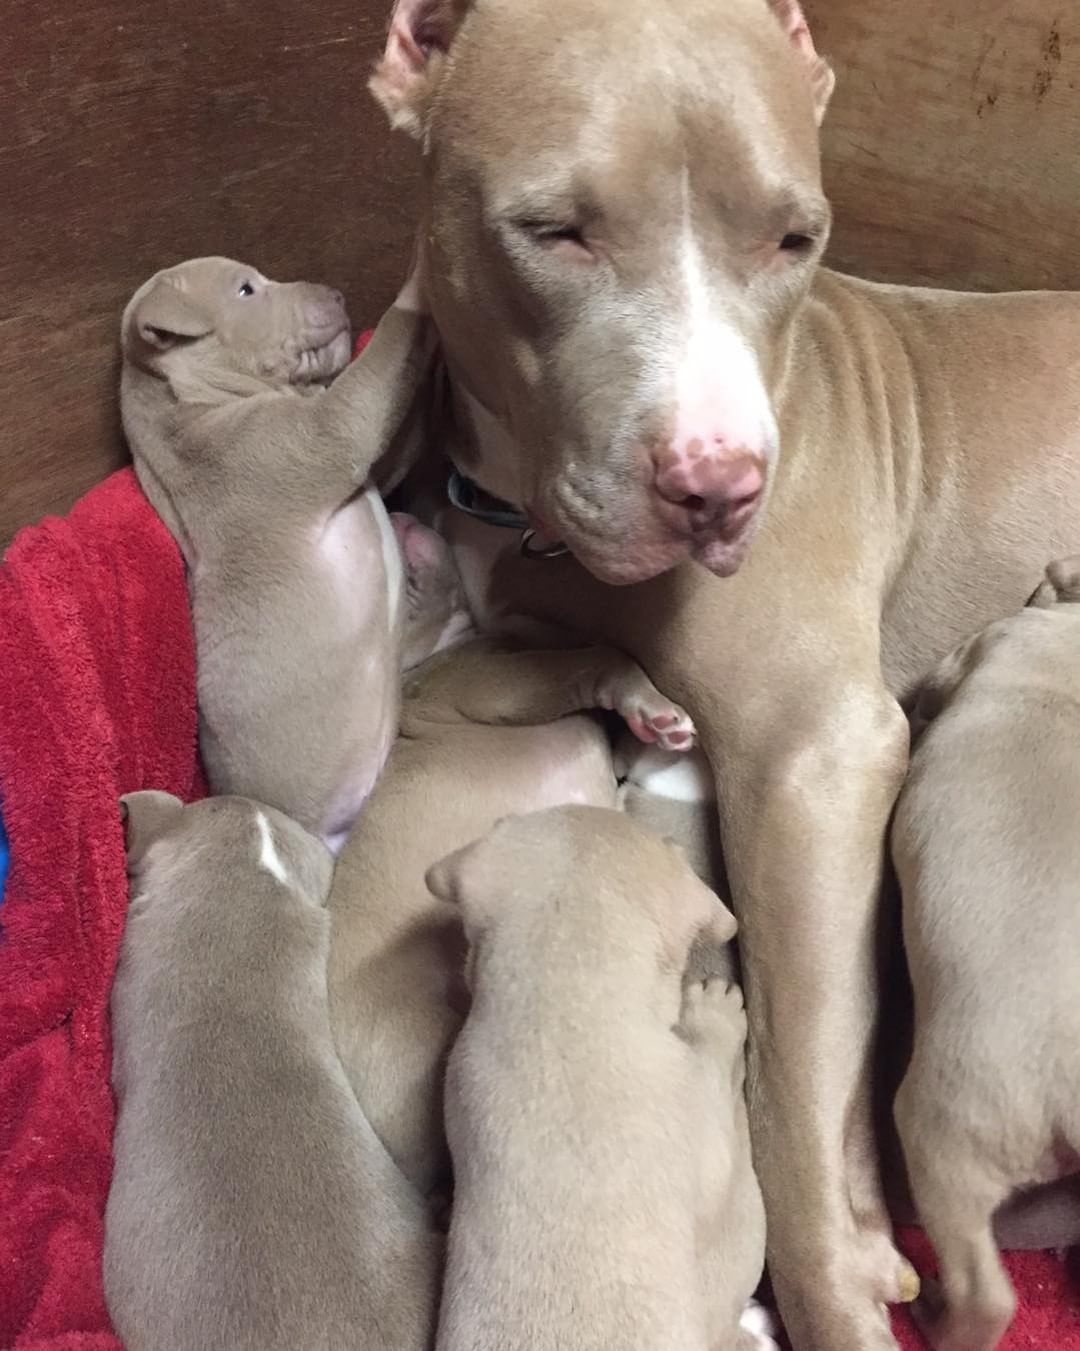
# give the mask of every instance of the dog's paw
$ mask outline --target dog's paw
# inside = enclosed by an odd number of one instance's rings
[[[778,1337],[780,1330],[778,1321],[772,1312],[752,1298],[741,1315],[739,1325],[744,1335],[743,1341],[747,1348],[753,1347],[755,1351],[779,1351]]]
[[[696,739],[696,729],[688,713],[680,707],[657,696],[656,700],[641,700],[638,707],[623,714],[628,726],[635,737],[644,744],[655,744],[667,751],[686,752],[694,747]]]

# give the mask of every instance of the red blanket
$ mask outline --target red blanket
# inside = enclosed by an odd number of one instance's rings
[[[0,916],[0,1346],[45,1351],[119,1351],[104,1308],[101,1277],[102,1219],[110,1174],[114,1109],[109,1084],[108,996],[127,904],[123,842],[117,804],[120,793],[155,787],[189,797],[198,794],[193,643],[182,561],[171,538],[125,469],[92,491],[65,520],[49,520],[18,535],[0,569],[0,793],[13,857]]]
[[[127,469],[90,492],[65,521],[51,520],[19,534],[0,570],[0,792],[13,862],[0,915],[0,1347],[29,1351],[120,1351],[104,1309],[101,1281],[102,1218],[110,1174],[113,1106],[109,1085],[108,995],[126,908],[123,844],[116,803],[122,793],[155,786],[191,799],[203,791],[196,758],[194,652],[182,563],[176,549]],[[1009,1259],[1023,1305],[1005,1350],[1080,1351],[1078,1308],[1062,1262],[1049,1255],[1032,1254]],[[905,1319],[896,1320],[905,1349],[921,1345]]]

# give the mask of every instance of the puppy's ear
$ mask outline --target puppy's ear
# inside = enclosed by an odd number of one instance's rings
[[[503,817],[496,821],[491,830],[468,845],[449,854],[430,867],[425,876],[426,886],[436,898],[464,907],[470,920],[478,919],[487,913],[502,887],[499,862],[505,855],[500,841],[504,834],[503,827],[514,821],[515,817]]]
[[[428,103],[437,83],[446,53],[473,0],[396,0],[383,55],[368,86],[386,112],[393,127],[418,138],[424,135]]]
[[[958,687],[968,674],[986,640],[985,633],[979,633],[968,639],[946,656],[924,680],[916,691],[909,718],[913,740],[920,735],[928,723],[934,720],[947,705]]]
[[[786,35],[805,65],[810,83],[817,124],[821,124],[835,85],[835,75],[830,65],[817,53],[809,27],[798,0],[768,0],[769,5]]]
[[[121,819],[124,825],[126,850],[129,868],[139,863],[150,846],[176,823],[184,808],[182,802],[173,795],[159,791],[141,791],[122,796],[119,803]]]
[[[208,335],[214,328],[212,317],[189,296],[165,280],[156,280],[141,296],[136,297],[126,321],[125,329],[129,339],[137,337],[145,345],[158,352],[166,351],[180,343]]]
[[[481,852],[484,840],[480,840],[453,852],[429,867],[425,876],[425,882],[431,894],[440,900],[462,906],[469,900],[475,900],[479,890],[482,865]]]
[[[684,919],[688,932],[686,943],[687,950],[696,940],[710,945],[723,946],[735,938],[738,926],[733,914],[718,896],[694,875],[690,873],[696,883],[695,894],[692,902],[688,889]]]
[[[1080,603],[1080,554],[1053,561],[1046,569],[1046,581],[1052,589],[1056,603]]]
[[[672,958],[680,969],[685,966],[692,946],[697,943],[719,947],[729,943],[736,935],[738,926],[733,914],[714,892],[694,873],[681,846],[668,836],[663,841],[676,857],[676,865],[680,875],[667,891],[662,910],[662,926]]]

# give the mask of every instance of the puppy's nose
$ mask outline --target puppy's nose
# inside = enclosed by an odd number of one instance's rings
[[[733,527],[750,517],[762,497],[765,485],[765,464],[761,455],[745,447],[728,447],[720,436],[692,438],[680,446],[667,445],[654,454],[654,488],[663,501],[685,512],[693,528],[729,520]]]

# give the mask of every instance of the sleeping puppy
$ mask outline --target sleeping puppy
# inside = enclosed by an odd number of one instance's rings
[[[705,984],[683,979],[694,940],[725,944],[735,932],[735,919],[689,868],[680,851],[616,811],[577,806],[502,820],[481,840],[439,862],[427,874],[432,893],[463,908],[473,1006],[448,1062],[445,1108],[456,1181],[438,1344],[439,1351],[501,1351],[516,1345],[535,1351],[714,1351],[762,1344],[738,1323],[764,1262],[764,1211],[751,1163],[743,1089],[745,1018],[739,987],[718,980]]]
[[[407,586],[406,662],[421,662],[406,679],[399,740],[339,859],[329,903],[333,923],[329,981],[332,1024],[345,1071],[369,1120],[404,1173],[426,1194],[442,1182],[449,1165],[440,1095],[445,1058],[462,1019],[460,915],[432,898],[423,879],[430,864],[485,832],[501,816],[571,801],[615,806],[616,786],[608,737],[598,719],[579,710],[606,709],[617,711],[641,735],[674,747],[690,748],[694,730],[686,712],[660,695],[636,663],[613,649],[534,650],[475,638],[450,550],[437,534],[406,516],[394,517],[405,559]]]
[[[1029,608],[986,629],[948,656],[921,691],[913,720],[926,729],[917,744],[893,826],[892,850],[902,891],[904,936],[915,996],[915,1046],[912,1060],[896,1101],[896,1115],[916,1206],[939,1257],[942,1299],[925,1302],[920,1311],[927,1337],[939,1351],[992,1351],[1009,1325],[1016,1301],[994,1244],[994,1210],[1017,1188],[1076,1172],[1080,1162],[1080,557],[1053,564]]]
[[[337,1060],[327,1015],[326,970],[329,923],[324,907],[333,861],[325,846],[279,812],[236,797],[211,798],[187,808],[165,793],[141,792],[124,797],[131,901],[112,998],[113,1082],[118,1104],[114,1174],[105,1219],[104,1281],[109,1313],[128,1351],[355,1351],[423,1351],[432,1344],[443,1240],[431,1230],[425,1206],[388,1157],[358,1106]]]
[[[122,414],[139,481],[179,543],[188,567],[197,650],[201,753],[214,792],[246,794],[280,808],[333,846],[339,845],[379,772],[396,730],[399,683],[400,562],[381,497],[366,483],[373,466],[401,434],[434,352],[433,330],[422,310],[421,278],[414,273],[358,361],[348,365],[351,335],[341,295],[325,286],[269,281],[251,266],[221,258],[199,258],[158,273],[136,292],[123,317]]]

